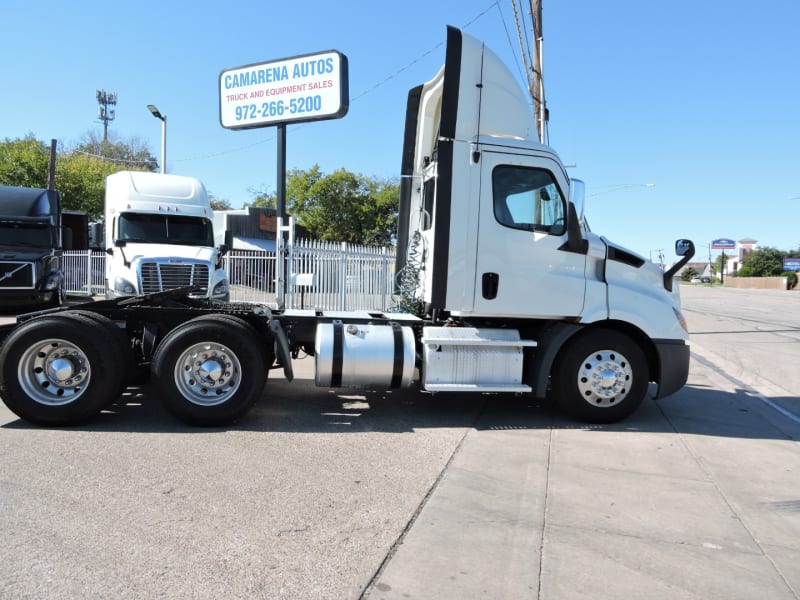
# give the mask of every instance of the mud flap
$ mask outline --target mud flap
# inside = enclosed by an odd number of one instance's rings
[[[275,341],[275,351],[280,362],[283,366],[284,374],[287,380],[291,382],[293,379],[293,371],[288,341],[287,337],[278,320],[271,318],[269,322],[269,327],[272,335]]]

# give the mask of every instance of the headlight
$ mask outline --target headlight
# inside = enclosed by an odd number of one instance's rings
[[[47,278],[43,286],[45,290],[50,290],[59,289],[61,282],[61,278],[59,274],[55,273],[50,273]]]
[[[228,284],[227,280],[223,280],[214,286],[212,293],[212,296],[216,297],[217,296],[223,296],[228,293]]]
[[[120,294],[129,295],[134,295],[136,292],[136,288],[132,283],[127,280],[119,276],[114,278],[114,291]]]

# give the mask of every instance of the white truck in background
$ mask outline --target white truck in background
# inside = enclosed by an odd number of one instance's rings
[[[190,296],[227,301],[229,297],[228,277],[221,267],[221,258],[228,249],[223,245],[214,247],[213,214],[205,188],[201,182],[193,177],[137,171],[121,171],[107,177],[105,195],[106,289],[108,299],[156,293],[187,286],[199,287]]]
[[[445,65],[433,79],[408,93],[402,161],[397,256],[399,312],[300,310],[190,298],[180,291],[84,304],[67,310],[18,316],[16,325],[0,327],[0,395],[11,410],[28,421],[46,425],[65,425],[89,419],[116,399],[137,367],[148,366],[156,395],[170,412],[188,423],[210,426],[229,422],[245,414],[262,397],[269,370],[280,368],[291,382],[294,361],[301,353],[314,356],[316,385],[324,387],[400,388],[415,385],[430,393],[511,393],[549,399],[580,421],[611,423],[631,415],[653,388],[656,399],[671,394],[686,383],[689,367],[688,333],[674,276],[695,252],[691,240],[677,240],[676,253],[682,257],[668,271],[590,231],[583,214],[583,183],[569,178],[556,152],[538,141],[527,98],[509,70],[483,43],[454,28],[448,28]],[[124,227],[125,204],[123,199],[109,222],[115,257],[139,243]]]

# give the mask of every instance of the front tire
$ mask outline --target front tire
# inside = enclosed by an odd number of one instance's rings
[[[153,358],[152,368],[153,380],[168,411],[181,420],[191,425],[212,426],[226,424],[246,413],[260,396],[266,381],[266,370],[261,343],[254,329],[240,318],[209,315],[196,318],[172,330],[158,346]]]
[[[588,331],[570,342],[560,355],[553,372],[553,391],[559,407],[577,419],[591,423],[612,423],[622,420],[634,412],[641,404],[647,392],[649,376],[646,358],[641,348],[628,336],[612,330],[598,329]]]
[[[98,413],[119,394],[118,378],[108,375],[120,367],[114,363],[115,354],[111,348],[104,328],[96,322],[58,315],[37,318],[20,325],[6,339],[0,351],[0,394],[10,410],[20,417],[32,423],[48,426],[64,426],[86,421]]]

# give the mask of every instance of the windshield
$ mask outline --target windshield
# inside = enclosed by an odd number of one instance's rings
[[[45,223],[0,222],[0,243],[4,246],[20,246],[40,248],[49,248],[53,246],[50,227]]]
[[[210,220],[200,217],[169,215],[130,213],[122,213],[119,219],[117,239],[131,242],[154,243],[165,243],[196,246],[214,246],[212,224]]]

